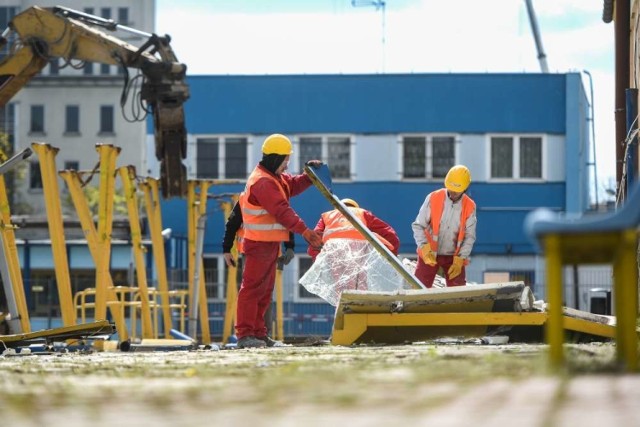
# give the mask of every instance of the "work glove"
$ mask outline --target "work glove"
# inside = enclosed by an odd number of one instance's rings
[[[453,263],[448,270],[448,279],[452,279],[460,275],[465,261],[462,257],[454,256],[453,261]]]
[[[310,160],[306,162],[305,165],[312,167],[315,169],[316,169],[320,168],[323,164],[323,162],[319,160]]]
[[[236,261],[231,253],[224,253],[223,255],[225,262],[228,267],[236,267],[237,265]]]
[[[419,254],[425,264],[432,266],[435,266],[437,263],[436,258],[436,254],[435,252],[431,250],[431,248],[429,244],[423,244],[419,249]]]
[[[306,229],[302,234],[303,237],[307,242],[310,246],[318,250],[322,248],[323,243],[322,241],[322,237],[319,233],[315,231],[310,229]]]
[[[284,265],[288,265],[294,257],[295,254],[292,248],[287,248],[282,256],[279,257],[278,261],[283,263]]]

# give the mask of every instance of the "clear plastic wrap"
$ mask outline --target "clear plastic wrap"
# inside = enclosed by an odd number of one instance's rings
[[[332,239],[327,242],[311,267],[300,280],[301,284],[310,292],[322,298],[333,306],[337,306],[342,292],[347,290],[390,291],[401,289],[412,289],[411,285],[395,270],[393,266],[366,241],[351,239]]]

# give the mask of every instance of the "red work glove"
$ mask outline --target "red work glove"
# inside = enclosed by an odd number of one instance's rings
[[[322,248],[323,243],[322,241],[322,237],[319,233],[315,231],[310,229],[306,229],[302,234],[303,237],[307,242],[310,246],[318,250]]]

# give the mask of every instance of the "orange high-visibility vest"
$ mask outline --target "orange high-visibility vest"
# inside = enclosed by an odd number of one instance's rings
[[[323,243],[326,243],[329,239],[336,238],[344,238],[360,240],[366,240],[366,238],[349,222],[347,218],[336,209],[332,210],[333,211],[324,212],[321,216],[325,225],[323,236]],[[350,207],[348,209],[351,211],[353,215],[359,219],[362,224],[366,226],[364,215],[364,210],[360,208]],[[374,232],[372,232],[383,244],[393,251],[393,245],[380,235]]]
[[[443,188],[432,193],[430,197],[431,219],[432,236],[427,229],[424,230],[426,238],[429,242],[432,251],[437,252],[438,246],[438,237],[440,222],[444,208],[445,197],[447,197],[447,190]],[[474,211],[476,206],[474,201],[465,194],[462,195],[462,206],[460,223],[454,255],[458,255],[460,249],[465,236],[466,226],[466,221]]]
[[[256,167],[249,177],[247,181],[245,189],[240,196],[239,201],[243,218],[244,238],[256,241],[285,241],[289,239],[289,231],[282,225],[277,222],[276,218],[265,210],[262,206],[253,204],[249,202],[252,186],[260,179],[264,178],[273,180],[277,185],[284,198],[288,200],[289,198],[283,187],[281,182],[269,174]]]

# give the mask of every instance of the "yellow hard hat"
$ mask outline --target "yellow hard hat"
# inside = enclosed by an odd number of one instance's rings
[[[292,154],[292,145],[290,140],[285,136],[281,134],[272,134],[266,138],[262,146],[262,154],[269,154],[288,155]]]
[[[345,198],[341,200],[342,203],[349,206],[357,208],[359,208],[359,206],[357,202],[352,199],[348,198]]]
[[[469,169],[465,166],[461,165],[455,165],[450,169],[445,178],[444,183],[446,188],[450,191],[460,193],[466,191],[469,186],[471,181],[471,177]]]

